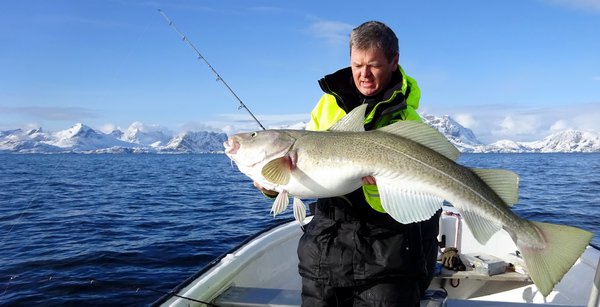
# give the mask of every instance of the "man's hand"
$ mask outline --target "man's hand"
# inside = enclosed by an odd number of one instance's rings
[[[362,180],[363,184],[376,185],[376,181],[374,177],[372,176],[366,176],[362,178]]]
[[[253,180],[253,185],[265,195],[269,197],[275,197],[279,194],[277,193],[279,192],[266,189],[259,184],[258,182],[254,181]]]

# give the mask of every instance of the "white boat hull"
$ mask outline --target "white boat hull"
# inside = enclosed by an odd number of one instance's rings
[[[194,277],[189,279],[173,291],[178,295],[170,295],[162,298],[155,305],[168,306],[207,306],[203,302],[212,302],[219,306],[299,306],[300,298],[301,280],[297,270],[298,261],[296,252],[298,241],[303,232],[295,221],[290,221],[260,234],[212,263]],[[477,253],[494,256],[516,265],[517,273],[507,273],[490,276],[473,271],[455,272],[443,269],[441,274],[435,277],[430,286],[430,290],[441,290],[448,294],[446,298],[437,300],[447,306],[470,306],[469,304],[492,306],[506,306],[511,303],[538,305],[553,305],[586,306],[597,303],[598,294],[594,292],[594,287],[598,288],[598,280],[594,283],[600,257],[600,250],[590,245],[576,263],[548,296],[544,298],[530,280],[525,272],[518,273],[523,268],[520,259],[515,253],[516,247],[506,232],[501,231],[494,235],[486,245],[479,244],[459,215],[455,214],[453,208],[444,207],[445,211],[440,222],[440,239],[448,246],[458,247],[462,254]],[[427,301],[421,304],[429,306]]]

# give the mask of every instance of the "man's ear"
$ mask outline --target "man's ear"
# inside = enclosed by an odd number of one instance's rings
[[[394,68],[395,71],[396,68],[394,67],[397,67],[399,62],[399,54],[396,54],[393,59],[392,58],[391,64]]]

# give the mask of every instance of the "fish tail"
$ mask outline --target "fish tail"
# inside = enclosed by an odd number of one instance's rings
[[[541,294],[545,297],[552,291],[554,287],[570,269],[583,252],[588,245],[593,235],[592,233],[575,227],[560,225],[538,222],[531,222],[537,229],[543,237],[546,243],[544,248],[535,247],[517,240],[517,245],[522,255],[531,278]]]

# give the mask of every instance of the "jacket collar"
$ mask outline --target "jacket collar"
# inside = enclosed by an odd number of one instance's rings
[[[339,106],[347,112],[364,103],[368,103],[367,112],[370,112],[372,108],[380,102],[389,100],[399,93],[404,94],[403,87],[403,76],[400,67],[392,74],[392,78],[387,88],[378,95],[368,97],[361,94],[355,86],[352,75],[351,67],[344,68],[326,76],[319,80],[319,84],[322,90],[326,93],[335,96]]]

